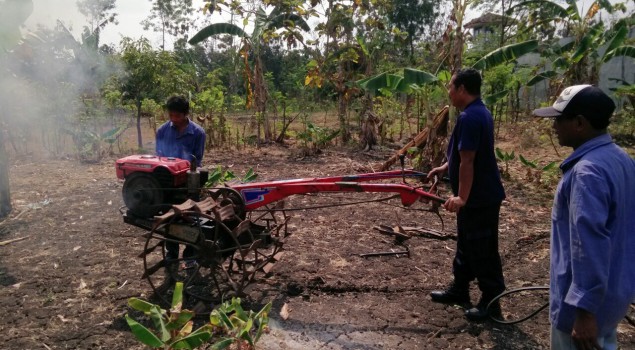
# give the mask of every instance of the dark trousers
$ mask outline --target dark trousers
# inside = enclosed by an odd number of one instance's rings
[[[170,242],[165,242],[166,252],[166,259],[170,260],[174,260],[178,259],[179,253],[179,245],[178,243]],[[192,247],[188,245],[187,244],[183,252],[183,259],[187,259],[193,257],[195,254],[195,248]]]
[[[498,227],[500,207],[500,202],[499,204],[476,208],[462,207],[457,216],[457,232],[458,236],[456,253],[453,263],[453,272],[456,286],[461,289],[467,290],[471,281],[476,279],[482,294],[482,302],[488,302],[505,290],[505,285],[502,270],[501,261],[498,249]]]

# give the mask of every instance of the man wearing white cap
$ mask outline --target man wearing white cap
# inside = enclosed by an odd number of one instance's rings
[[[563,174],[555,195],[552,216],[550,280],[551,349],[617,349],[617,325],[626,314],[630,305],[635,299],[635,270],[631,267],[635,258],[635,181],[628,179],[635,174],[635,161],[615,143],[606,131],[616,104],[598,88],[590,85],[576,85],[564,89],[553,106],[534,110],[534,116],[554,118],[553,127],[561,146],[573,147],[573,153],[559,165]]]

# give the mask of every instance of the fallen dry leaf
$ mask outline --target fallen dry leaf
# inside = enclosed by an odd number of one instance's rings
[[[280,315],[283,320],[287,320],[289,317],[290,310],[287,303],[285,303],[281,309],[280,314]]]

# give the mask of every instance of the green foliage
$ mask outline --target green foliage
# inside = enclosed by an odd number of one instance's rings
[[[526,169],[526,180],[532,182],[539,184],[541,183],[542,175],[547,172],[551,171],[555,169],[557,164],[556,162],[551,162],[543,166],[540,166],[538,160],[531,161],[527,160],[523,155],[519,155],[519,159],[523,165]]]
[[[523,42],[509,45],[502,47],[487,54],[473,65],[473,68],[478,69],[487,69],[505,63],[512,61],[523,55],[536,50],[538,46],[537,40],[531,40]]]
[[[607,1],[594,1],[590,4],[586,13],[582,14],[576,2],[572,0],[568,0],[564,7],[555,2],[544,0],[531,0],[520,3],[510,10],[515,11],[530,11],[530,18],[537,17],[541,25],[549,25],[554,33],[556,28],[563,28],[562,37],[571,39],[568,43],[562,46],[558,43],[562,40],[550,34],[550,39],[541,50],[542,55],[552,60],[551,67],[548,71],[539,72],[534,78],[530,79],[529,84],[533,85],[546,79],[553,79],[566,85],[586,83],[597,84],[601,64],[617,56],[635,57],[635,49],[627,43],[628,32],[633,28],[632,16],[620,19],[608,28],[601,19],[600,14],[602,10],[612,13],[618,10],[624,10],[622,3],[613,5]]]
[[[229,170],[223,170],[219,164],[214,170],[209,173],[208,180],[205,185],[205,187],[214,187],[218,185],[238,179],[241,183],[245,183],[255,181],[258,176],[251,167],[249,168],[246,174],[242,178],[238,178],[234,173]]]
[[[210,315],[210,324],[215,327],[222,328],[226,336],[213,346],[213,349],[223,349],[228,347],[233,344],[238,344],[238,348],[242,348],[245,343],[251,347],[255,345],[267,328],[272,304],[268,303],[258,313],[251,311],[246,312],[242,307],[240,298],[232,298],[231,302],[225,302],[219,308],[214,310]]]
[[[214,23],[202,29],[189,40],[190,45],[194,45],[199,43],[214,35],[223,34],[235,35],[243,38],[247,38],[248,36],[241,28],[233,24],[229,23]]]
[[[310,122],[306,124],[305,132],[298,133],[297,138],[303,141],[305,148],[309,149],[315,154],[319,153],[329,145],[331,141],[335,139],[339,134],[341,130],[333,130],[327,127],[319,127]]]
[[[74,144],[78,153],[79,160],[83,162],[98,162],[105,156],[111,153],[115,142],[120,139],[124,131],[128,129],[127,125],[122,125],[106,131],[102,133],[98,133],[85,128],[68,128],[64,129],[65,133],[71,136]]]
[[[192,24],[192,15],[194,11],[192,3],[192,0],[151,0],[153,5],[149,17],[141,22],[145,30],[152,28],[156,32],[162,33],[162,41],[161,48],[165,50],[165,39],[166,35],[175,36],[186,35]]]
[[[237,344],[240,349],[252,349],[266,330],[272,304],[268,303],[260,312],[246,311],[242,308],[240,298],[233,298],[231,302],[226,302],[211,313],[209,322],[193,331],[193,312],[182,308],[183,302],[183,282],[177,282],[174,290],[172,303],[170,311],[163,309],[159,306],[137,298],[129,298],[128,305],[133,309],[142,313],[151,320],[153,326],[151,330],[135,320],[126,313],[125,318],[133,334],[138,341],[154,349],[160,348],[169,350],[176,349],[197,349],[201,347],[207,348],[205,344],[212,341],[211,349],[224,349],[233,344]],[[219,339],[215,339],[214,335],[219,335]]]
[[[505,168],[501,173],[501,174],[504,178],[508,179],[510,178],[509,167],[509,163],[513,160],[515,159],[515,153],[512,149],[512,152],[510,153],[503,151],[500,148],[496,147],[495,152],[497,159],[505,163]]]
[[[128,305],[133,309],[144,313],[152,322],[154,330],[149,329],[126,314],[125,318],[132,332],[139,341],[152,348],[175,349],[195,349],[206,342],[212,337],[213,329],[212,325],[206,324],[199,328],[193,331],[193,321],[194,313],[188,310],[182,309],[183,299],[183,286],[182,282],[177,282],[175,286],[171,308],[169,311],[161,308],[157,305],[149,303],[143,300],[136,298],[129,298]]]
[[[357,84],[362,88],[372,93],[379,91],[390,91],[408,93],[413,93],[416,89],[428,84],[438,83],[439,79],[434,75],[425,71],[409,68],[403,68],[402,76],[385,72],[372,77],[357,81]]]

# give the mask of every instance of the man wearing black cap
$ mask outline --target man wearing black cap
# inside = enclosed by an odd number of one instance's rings
[[[611,99],[598,88],[590,85],[576,85],[564,89],[552,107],[537,109],[533,114],[540,117],[554,118],[553,127],[561,146],[573,147],[574,152],[559,165],[563,173],[555,195],[552,213],[551,256],[550,269],[550,297],[551,343],[552,349],[617,349],[617,325],[627,312],[630,304],[635,300],[635,270],[632,266],[635,256],[635,181],[631,178],[635,173],[635,161],[623,150],[614,144],[607,130],[615,105]]]

